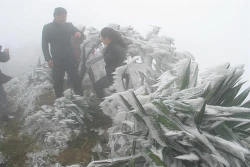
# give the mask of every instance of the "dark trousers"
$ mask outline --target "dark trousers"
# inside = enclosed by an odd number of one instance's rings
[[[53,72],[53,80],[55,93],[57,97],[58,98],[63,96],[63,92],[64,90],[63,86],[64,84],[64,80],[65,72],[67,72],[69,78],[71,83],[72,83],[75,94],[78,95],[83,96],[83,90],[81,82],[78,71],[77,61],[73,58],[68,60],[58,62],[54,61],[54,66],[52,70]]]
[[[0,117],[1,117],[6,114],[7,114],[8,110],[7,108],[8,104],[8,103],[5,91],[4,92],[3,86],[4,85],[0,84]]]
[[[94,88],[98,97],[101,99],[105,97],[104,90],[105,88],[109,88],[112,84],[113,83],[113,79],[112,76],[107,76],[107,75],[101,78],[94,84]]]

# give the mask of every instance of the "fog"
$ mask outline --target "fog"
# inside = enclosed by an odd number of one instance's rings
[[[177,50],[181,51],[186,50],[192,53],[196,59],[201,70],[211,66],[225,62],[229,62],[234,65],[241,64],[245,64],[245,73],[242,79],[248,80],[250,72],[250,64],[249,59],[250,49],[250,1],[245,0],[189,1],[129,1],[107,0],[100,1],[53,0],[0,0],[0,45],[10,48],[11,60],[7,63],[0,63],[0,68],[3,72],[12,76],[17,76],[32,70],[32,68],[42,54],[41,49],[41,34],[43,25],[53,21],[53,12],[54,8],[60,6],[66,8],[68,12],[68,21],[73,23],[76,26],[80,25],[91,26],[101,29],[111,23],[117,23],[123,26],[132,26],[144,36],[151,29],[151,25],[156,25],[161,27],[160,35],[166,35],[174,38]]]

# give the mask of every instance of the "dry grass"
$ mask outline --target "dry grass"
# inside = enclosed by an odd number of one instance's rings
[[[4,137],[3,141],[0,144],[0,152],[7,158],[6,160],[6,164],[3,165],[6,167],[24,167],[25,163],[27,159],[26,154],[33,151],[35,149],[37,149],[36,146],[35,142],[31,137],[27,136],[19,136],[20,125],[19,120],[20,116],[20,112],[16,112],[13,119],[6,123],[5,124],[1,123],[0,127],[0,131],[3,133]]]
[[[89,135],[80,135],[75,138],[68,143],[68,148],[62,151],[57,158],[58,162],[63,165],[66,166],[66,165],[79,164],[87,164],[91,161],[92,155],[92,149],[95,145],[98,139],[98,137],[97,133],[93,132],[91,132],[87,134]]]

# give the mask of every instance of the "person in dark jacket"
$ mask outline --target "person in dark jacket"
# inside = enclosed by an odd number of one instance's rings
[[[4,74],[0,71],[0,121],[7,121],[8,119],[8,108],[7,110],[8,103],[5,91],[4,92],[3,84],[7,83],[7,82],[12,78]],[[7,62],[10,58],[9,53],[9,49],[5,49],[3,53],[0,49],[0,62]]]
[[[101,99],[105,96],[104,89],[109,87],[112,85],[113,81],[113,74],[112,74],[115,70],[116,68],[122,65],[126,57],[125,50],[125,45],[122,38],[121,34],[113,29],[108,27],[106,27],[101,30],[101,39],[104,45],[106,45],[106,48],[104,52],[104,58],[105,66],[106,76],[103,77],[94,84],[94,87],[97,94]]]
[[[82,39],[83,35],[72,23],[66,22],[67,16],[67,10],[61,7],[59,7],[54,9],[54,21],[48,24],[43,27],[42,36],[42,48],[45,59],[48,63],[49,67],[51,67],[53,72],[53,80],[55,93],[58,98],[63,96],[63,92],[64,76],[66,71],[72,84],[74,89],[75,94],[83,96],[83,90],[78,71],[78,67],[76,58],[74,55],[74,49],[71,42],[72,36],[77,39]],[[50,50],[48,49],[50,44]]]

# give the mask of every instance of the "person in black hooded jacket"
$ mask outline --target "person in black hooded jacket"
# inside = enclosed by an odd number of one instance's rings
[[[42,48],[45,59],[48,63],[49,67],[51,67],[53,72],[53,76],[54,88],[57,98],[62,97],[64,89],[63,90],[64,77],[66,71],[73,86],[75,94],[83,96],[83,90],[78,71],[78,66],[76,57],[74,55],[74,50],[73,46],[71,42],[72,38],[80,39],[84,37],[83,35],[72,23],[66,22],[67,16],[67,10],[61,7],[59,7],[54,9],[54,21],[48,24],[43,27],[42,36]],[[50,50],[48,49],[50,44]]]
[[[106,76],[103,77],[94,84],[94,87],[97,94],[101,99],[105,96],[104,89],[109,87],[112,85],[113,81],[113,74],[112,74],[115,70],[116,68],[122,65],[126,57],[125,47],[126,49],[126,47],[123,41],[121,34],[113,29],[108,27],[106,27],[101,30],[101,39],[103,43],[106,47],[104,53],[104,58],[105,66]]]
[[[7,110],[8,103],[5,91],[4,92],[3,84],[7,83],[7,82],[12,78],[4,74],[0,71],[0,121],[7,121],[8,117],[8,108]],[[2,53],[0,49],[0,62],[7,62],[10,58],[9,53],[9,49],[5,49]]]

